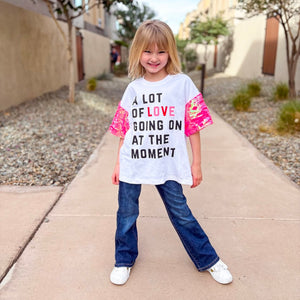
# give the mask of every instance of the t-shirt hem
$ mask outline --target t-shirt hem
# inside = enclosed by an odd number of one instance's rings
[[[153,185],[157,185],[164,184],[165,182],[170,180],[175,181],[183,185],[192,185],[192,180],[188,179],[177,178],[173,177],[158,180],[156,179],[132,179],[124,177],[120,177],[119,179],[120,181],[132,184],[142,184]]]

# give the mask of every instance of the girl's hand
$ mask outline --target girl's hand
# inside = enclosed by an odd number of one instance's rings
[[[193,180],[193,185],[190,187],[193,188],[197,186],[201,183],[202,179],[201,160],[201,147],[200,136],[199,132],[197,132],[189,136],[193,157],[191,169],[192,176]]]
[[[112,183],[115,185],[119,185],[119,179],[120,167],[119,160],[120,150],[124,142],[124,139],[122,138],[120,138],[118,152],[117,160],[111,179],[112,179]]]
[[[191,171],[193,180],[193,186],[192,184],[191,188],[194,188],[198,186],[202,181],[202,175],[201,164],[195,164],[193,163],[191,167]]]
[[[119,163],[117,163],[115,167],[111,178],[112,178],[112,184],[117,185],[119,184]]]

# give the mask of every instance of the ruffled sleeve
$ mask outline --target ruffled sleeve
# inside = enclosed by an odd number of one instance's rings
[[[124,138],[129,128],[128,116],[128,112],[123,108],[121,106],[119,102],[119,104],[116,113],[110,126],[109,129],[111,133],[119,137]]]
[[[186,104],[185,111],[185,132],[186,136],[189,136],[212,124],[213,124],[212,118],[206,105],[201,94],[202,93],[200,93]]]

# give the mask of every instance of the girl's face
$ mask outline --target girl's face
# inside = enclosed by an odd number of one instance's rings
[[[168,75],[166,68],[165,68],[168,62],[169,56],[166,50],[162,49],[159,49],[156,44],[142,52],[140,59],[140,63],[145,70],[145,74],[144,78],[149,81],[157,81],[161,80]]]

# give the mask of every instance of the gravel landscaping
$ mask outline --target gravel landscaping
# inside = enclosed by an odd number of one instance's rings
[[[92,93],[86,92],[84,82],[76,86],[76,100],[74,105],[66,101],[69,89],[65,87],[57,91],[46,94],[33,100],[12,108],[0,113],[0,184],[19,185],[35,185],[39,186],[56,185],[64,185],[70,182],[85,163],[100,142],[110,124],[121,96],[126,88],[128,80],[116,78],[112,81],[99,81],[97,89]]]
[[[118,103],[129,81],[127,78],[120,78],[114,77],[113,80],[98,81],[98,86],[94,92],[86,92],[84,81],[76,86],[76,104],[70,104],[66,100],[69,91],[66,87],[54,92],[49,93],[8,110],[0,112],[0,184],[45,186],[50,185],[66,185],[72,180],[98,145],[109,126],[115,112]],[[259,79],[263,85],[263,97],[254,98],[252,104],[250,112],[236,112],[231,105],[229,99],[233,93],[248,81],[240,78],[216,75],[205,80],[205,98],[208,106],[230,124],[251,142],[266,156],[282,169],[291,180],[300,186],[300,133],[293,135],[278,135],[274,133],[262,132],[260,128],[269,128],[275,120],[279,108],[283,102],[273,102],[268,99],[274,85],[273,79],[266,77]],[[199,87],[200,73],[190,73],[195,82]]]
[[[272,77],[266,77],[256,78],[262,85],[261,97],[253,98],[249,112],[238,112],[233,108],[230,99],[234,92],[251,81],[235,77],[228,77],[218,73],[214,76],[206,79],[204,94],[207,105],[228,123],[233,126],[236,130],[249,140],[252,144],[276,165],[281,168],[286,175],[297,184],[300,185],[300,133],[299,131],[292,135],[290,134],[280,135],[273,130],[280,107],[288,101],[279,101],[275,102],[271,100],[272,91],[275,85],[274,81]],[[199,74],[191,74],[191,76],[197,84],[200,84]]]

